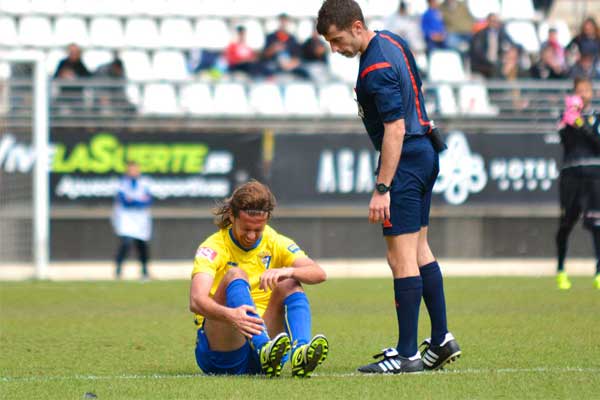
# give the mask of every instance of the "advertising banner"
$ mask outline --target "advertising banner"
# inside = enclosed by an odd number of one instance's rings
[[[440,172],[434,188],[434,204],[445,205],[548,203],[555,204],[557,200],[557,181],[559,173],[560,146],[557,134],[468,134],[458,131],[447,132],[445,139],[448,149],[440,154]],[[311,205],[352,205],[359,201],[363,204],[367,203],[374,188],[375,178],[373,174],[379,158],[365,134],[334,134],[330,135],[277,135],[271,177],[273,187],[281,203]]]
[[[250,178],[262,179],[262,134],[246,134],[170,133],[148,133],[124,131],[107,131],[83,132],[72,129],[53,129],[51,133],[50,153],[47,161],[50,169],[51,198],[54,205],[80,202],[105,204],[112,199],[117,189],[119,178],[125,170],[127,160],[138,162],[142,173],[149,178],[153,196],[166,204],[177,204],[220,199],[230,194],[235,185]],[[23,143],[8,131],[0,135],[0,168],[3,174],[25,174],[30,172],[37,157],[30,143]]]

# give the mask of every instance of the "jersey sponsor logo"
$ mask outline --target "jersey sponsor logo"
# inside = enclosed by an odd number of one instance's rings
[[[300,249],[297,245],[298,244],[293,243],[287,247],[288,251],[292,252],[290,253],[295,253],[301,250]]]
[[[232,261],[228,261],[227,264],[229,266],[234,267],[238,267],[238,263]]]
[[[210,261],[214,261],[217,255],[217,252],[212,249],[208,247],[199,247],[196,254],[196,257],[204,258]]]

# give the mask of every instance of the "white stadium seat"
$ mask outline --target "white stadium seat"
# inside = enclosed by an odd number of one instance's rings
[[[329,55],[329,65],[330,73],[345,82],[351,83],[355,83],[357,78],[358,69],[359,61],[357,57],[353,58],[348,58],[336,53]]]
[[[320,103],[320,108],[327,114],[336,116],[339,115],[357,115],[357,104],[353,97],[350,87],[346,84],[338,83],[334,83],[325,86],[321,88],[319,97]]]
[[[440,84],[437,88],[437,97],[439,109],[438,112],[440,115],[451,116],[458,114],[458,109],[452,87],[447,84]]]
[[[46,70],[48,75],[52,76],[55,72],[59,62],[66,57],[67,53],[64,49],[54,49],[46,53],[46,59],[45,57],[46,65]],[[89,65],[88,67],[86,63],[86,68],[87,66],[89,70]]]
[[[283,105],[283,101],[280,87],[273,83],[260,83],[251,86],[249,92],[249,99],[250,105],[255,112],[260,115],[281,115],[286,113]]]
[[[83,52],[82,59],[83,62],[90,71],[94,72],[101,65],[109,63],[113,58],[111,51],[107,50],[93,50],[86,50]]]
[[[396,12],[398,8],[399,3],[398,1],[382,0],[369,0],[366,7],[363,11],[366,16],[373,17],[386,17]]]
[[[266,18],[273,18],[285,10],[281,2],[263,1],[235,1],[233,10],[235,10],[234,13],[240,16]]]
[[[548,30],[552,27],[557,29],[558,39],[560,44],[564,47],[568,45],[571,40],[571,35],[570,30],[566,21],[562,20],[555,20],[550,22],[544,21],[539,24],[538,30],[539,38],[542,43],[546,41],[548,37]]]
[[[462,60],[458,52],[451,50],[435,50],[431,52],[429,62],[429,80],[434,81],[460,82],[465,80],[466,78]]]
[[[246,28],[246,40],[248,45],[253,49],[258,50],[263,48],[265,43],[265,33],[263,28],[259,21],[255,19],[246,19],[240,23]]]
[[[92,15],[122,16],[126,17],[132,15],[139,14],[139,10],[135,9],[132,0],[104,0],[100,1],[88,1],[91,3],[96,3],[96,12]]]
[[[214,114],[215,110],[211,93],[211,89],[209,85],[205,83],[191,83],[181,87],[179,99],[182,112],[198,115],[210,115]]]
[[[131,84],[131,83],[126,85],[126,96],[130,103],[136,106],[140,106],[141,102],[141,90],[140,85],[136,84]]]
[[[372,19],[368,20],[367,24],[369,29],[372,30],[381,30],[385,29],[385,22],[384,20],[379,18],[374,18],[376,19]]]
[[[464,84],[459,87],[459,96],[460,110],[463,114],[487,116],[498,115],[498,108],[493,106],[489,103],[489,99],[487,89],[483,83],[469,83],[468,84]]]
[[[314,29],[314,24],[313,20],[309,19],[303,19],[298,22],[295,32],[295,35],[300,44],[301,44],[309,38],[311,37]]]
[[[4,13],[18,15],[25,15],[31,12],[31,2],[28,0],[0,0],[0,14]]]
[[[499,14],[501,9],[499,0],[466,0],[470,12],[475,19],[484,19],[491,13]]]
[[[533,20],[535,17],[535,11],[531,0],[502,0],[501,6],[500,17],[505,20],[515,19],[528,20]]]
[[[54,34],[54,43],[59,46],[65,46],[73,42],[84,47],[89,45],[89,38],[86,24],[83,19],[75,17],[58,17],[55,23]]]
[[[54,45],[53,40],[52,27],[48,18],[35,16],[22,17],[19,27],[19,40],[21,45],[43,47],[49,47]]]
[[[35,14],[56,15],[62,15],[65,11],[65,4],[64,0],[31,0],[31,13]]]
[[[127,50],[122,52],[121,57],[124,64],[126,76],[129,80],[137,81],[150,80],[154,78],[149,56],[145,51],[137,50]]]
[[[242,84],[234,83],[220,83],[215,85],[214,94],[214,100],[215,112],[219,114],[234,115],[249,115],[251,112],[244,86]]]
[[[189,79],[185,58],[181,52],[172,50],[167,50],[163,51],[157,51],[154,56],[153,61],[153,75],[155,79],[160,79],[180,81]]]
[[[18,46],[19,42],[15,20],[11,17],[0,17],[0,45],[5,46]]]
[[[284,90],[284,105],[288,114],[295,115],[317,115],[321,114],[321,110],[319,106],[314,85],[309,83],[288,83]]]
[[[150,114],[173,115],[179,113],[175,88],[171,84],[161,83],[157,84],[153,83],[145,85],[142,106],[142,112],[146,114]]]
[[[154,48],[160,46],[159,39],[158,29],[154,20],[147,18],[132,18],[127,20],[125,27],[125,44],[130,47],[149,48]]]
[[[91,20],[90,27],[90,42],[91,46],[97,47],[120,48],[125,46],[125,39],[122,24],[117,18],[99,17]]]
[[[199,46],[195,41],[193,29],[189,20],[181,18],[169,18],[162,21],[159,32],[162,47],[183,48],[191,48]]]
[[[231,42],[231,33],[228,26],[223,19],[211,18],[206,19],[201,19],[196,23],[195,38],[195,47],[214,50],[222,50]]]
[[[537,33],[533,24],[528,21],[509,21],[506,25],[506,31],[514,41],[522,46],[528,53],[535,53],[539,52],[540,46]]]
[[[148,15],[154,17],[163,17],[167,15],[171,15],[170,6],[169,1],[165,0],[131,0],[132,8],[136,14]]]
[[[192,2],[199,3],[196,5],[201,13],[196,15],[206,16],[229,17],[237,15],[240,15],[240,10],[243,6],[247,4],[254,5],[255,2],[249,1],[244,1],[239,4],[234,0],[196,0]]]

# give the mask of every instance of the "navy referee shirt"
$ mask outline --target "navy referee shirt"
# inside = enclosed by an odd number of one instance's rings
[[[388,31],[378,31],[360,57],[359,72],[356,85],[356,92],[359,110],[359,115],[362,119],[367,132],[376,150],[381,151],[384,132],[384,122],[391,122],[400,119],[405,119],[405,136],[425,135],[429,129],[429,122],[425,108],[423,95],[421,91],[421,80],[419,76],[414,58],[406,42],[398,36]]]

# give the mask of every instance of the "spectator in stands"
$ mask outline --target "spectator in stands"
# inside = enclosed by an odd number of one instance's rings
[[[397,12],[387,17],[384,22],[384,29],[388,30],[400,36],[406,40],[414,54],[422,54],[425,50],[425,44],[423,34],[417,17],[412,16],[408,14],[406,2],[400,1]]]
[[[466,2],[454,0],[445,0],[440,9],[443,17],[443,21],[447,31],[447,43],[448,47],[455,49],[465,56],[468,51],[469,45],[471,39],[474,20],[468,9]]]
[[[531,73],[531,77],[537,79],[563,79],[568,77],[563,48],[555,41],[556,31],[551,29],[548,40],[542,45],[538,62],[533,65],[530,71]]]
[[[229,44],[225,51],[224,56],[230,72],[243,72],[252,77],[261,75],[261,68],[255,52],[246,42],[246,28],[240,25],[236,27],[237,38]]]
[[[98,67],[93,76],[106,82],[99,83],[100,87],[96,88],[96,104],[100,113],[111,114],[128,113],[135,112],[135,107],[129,101],[125,92],[125,86],[126,80],[124,66],[122,61],[119,57],[115,52],[111,61]]]
[[[113,228],[120,241],[120,243],[116,257],[116,278],[121,279],[122,265],[132,244],[135,243],[142,269],[142,279],[146,281],[149,277],[147,266],[148,260],[148,243],[151,237],[152,227],[150,208],[152,201],[149,184],[141,175],[139,166],[136,162],[128,161],[126,173],[120,181],[118,192],[115,198],[112,219]]]
[[[600,73],[594,61],[594,55],[585,53],[583,53],[575,64],[571,69],[569,75],[572,79],[579,78],[585,78],[591,80],[596,80],[600,79]]]
[[[60,74],[63,69],[68,68],[73,71],[73,72],[77,78],[84,78],[89,77],[92,75],[84,64],[81,59],[81,50],[79,46],[74,43],[68,44],[67,50],[68,54],[66,58],[62,59],[59,63],[55,72],[54,77],[58,78]]]
[[[430,53],[434,49],[443,49],[447,48],[447,34],[442,15],[439,9],[438,0],[428,0],[428,8],[422,17],[421,26],[427,46],[427,53]]]
[[[318,33],[315,26],[311,36],[302,44],[302,61],[305,68],[313,81],[318,82],[326,81],[329,77],[327,62],[328,53],[326,44]]]
[[[549,14],[553,4],[554,0],[533,0],[533,5],[535,9],[535,10],[540,11],[545,17]]]
[[[528,106],[528,101],[522,98],[520,89],[516,83],[517,80],[529,77],[529,72],[523,67],[522,60],[522,51],[518,46],[512,45],[507,48],[502,57],[502,63],[499,72],[499,78],[512,82],[513,86],[511,93],[513,107],[519,110],[521,110]]]
[[[58,96],[55,100],[55,104],[59,106],[60,113],[71,113],[82,108],[84,99],[83,94],[84,87],[72,84],[82,78],[89,78],[91,74],[81,59],[81,50],[78,45],[71,43],[67,49],[68,54],[66,58],[62,59],[57,66],[54,77],[59,83],[59,91]]]
[[[573,38],[566,48],[571,51],[577,51],[580,56],[585,55],[591,55],[593,59],[594,63],[598,62],[600,55],[600,30],[594,18],[588,17],[583,21],[580,33]]]
[[[505,51],[514,45],[514,42],[506,32],[500,18],[495,13],[490,13],[487,18],[487,27],[477,32],[472,38],[470,49],[471,68],[474,73],[478,73],[487,78],[493,78],[498,76],[499,66],[502,61],[503,57]]]
[[[278,30],[267,35],[265,47],[262,54],[265,65],[270,74],[285,73],[290,73],[302,78],[308,79],[310,74],[302,67],[300,57],[301,53],[301,49],[296,38],[292,34],[288,32],[287,28],[289,21],[287,14],[280,14],[279,19],[280,25]]]

